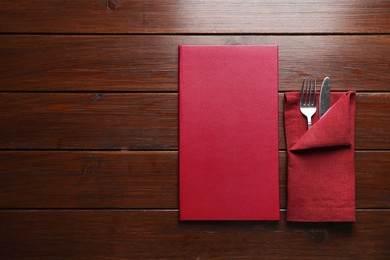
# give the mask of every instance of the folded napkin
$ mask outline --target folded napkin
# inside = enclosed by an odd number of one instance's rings
[[[288,160],[288,187],[287,220],[292,221],[322,222],[341,221],[355,221],[355,181],[354,158],[354,140],[355,112],[356,104],[354,91],[331,93],[331,106],[327,113],[318,119],[318,107],[316,113],[313,117],[313,126],[308,130],[306,118],[299,110],[299,101],[300,93],[296,92],[285,93],[285,101],[284,114]]]

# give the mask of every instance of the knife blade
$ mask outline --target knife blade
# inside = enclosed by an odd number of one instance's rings
[[[329,77],[325,77],[322,83],[320,92],[319,105],[319,116],[320,118],[326,113],[330,106],[330,79]]]

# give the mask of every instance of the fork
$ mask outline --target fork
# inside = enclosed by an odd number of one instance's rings
[[[307,117],[308,130],[312,125],[312,117],[316,112],[316,79],[310,79],[304,79],[302,85],[301,93],[300,98],[300,109],[301,113]]]

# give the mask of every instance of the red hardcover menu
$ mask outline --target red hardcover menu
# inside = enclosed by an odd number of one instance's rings
[[[279,220],[278,112],[278,46],[179,46],[179,172],[180,220]]]

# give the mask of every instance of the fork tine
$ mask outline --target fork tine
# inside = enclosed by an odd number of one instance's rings
[[[305,90],[304,92],[305,88],[304,90],[306,79],[304,79],[302,85],[300,99],[300,104],[301,106],[304,104],[305,94]]]
[[[316,106],[316,79],[314,79],[314,85],[313,100],[313,105]]]
[[[310,105],[311,99],[311,79],[306,80],[309,82],[307,82],[306,91],[306,100],[305,105],[308,106]]]
[[[310,79],[309,93],[309,97],[308,104],[309,106],[313,104],[314,102],[313,97],[315,96],[314,93],[316,92],[313,92],[314,87],[313,84],[313,79]]]
[[[303,80],[300,98],[300,110],[303,115],[307,118],[308,129],[311,128],[312,124],[312,116],[315,114],[316,110],[316,79],[310,78]]]

